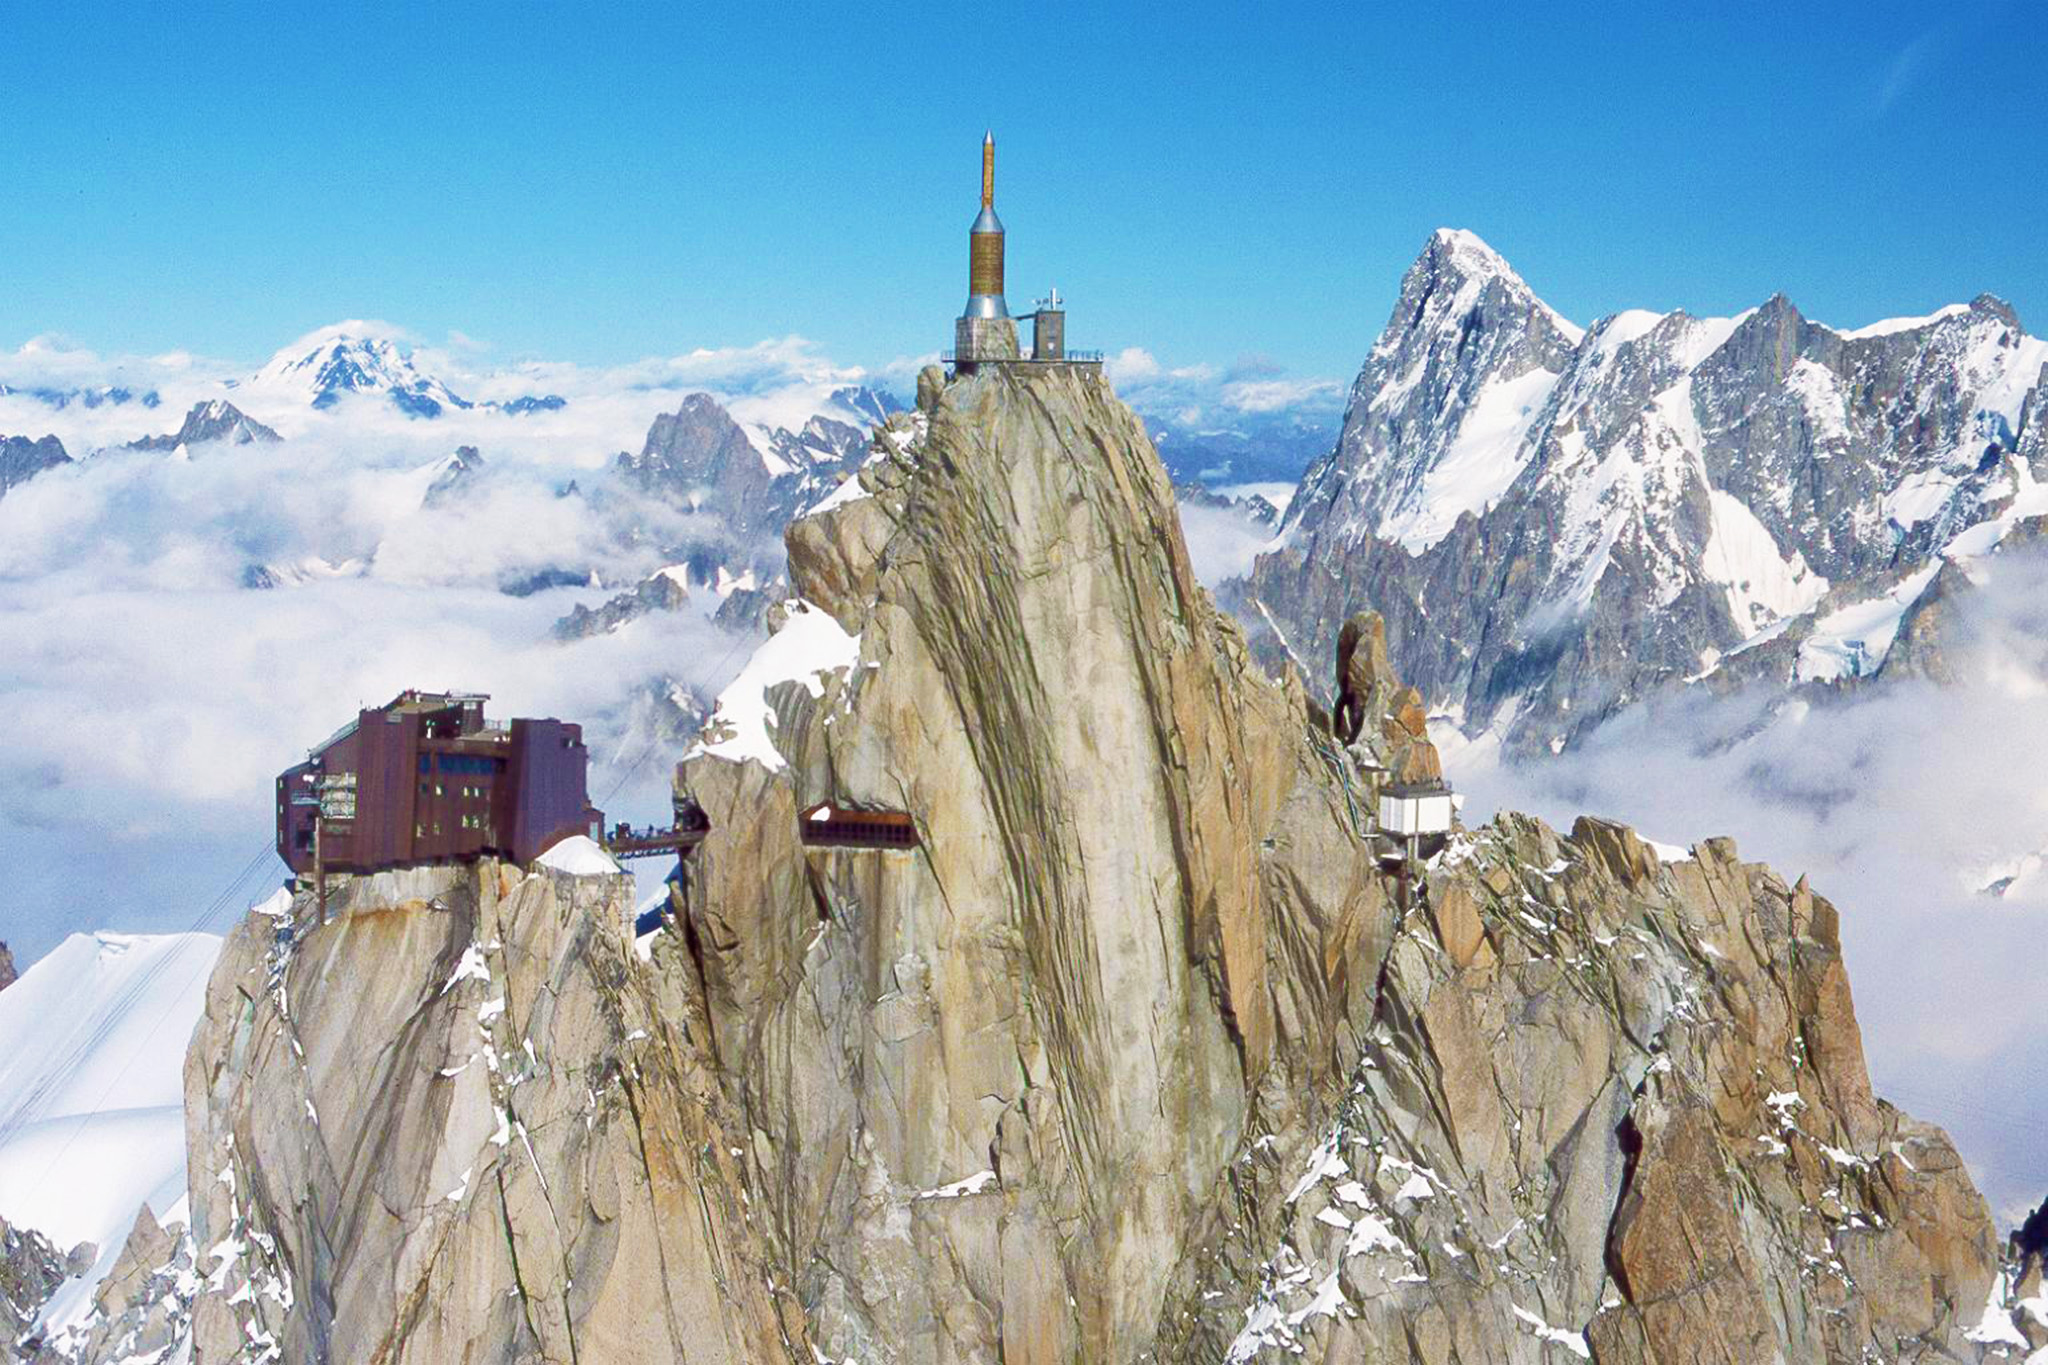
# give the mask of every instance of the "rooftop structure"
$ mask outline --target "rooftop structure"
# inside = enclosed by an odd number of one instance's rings
[[[527,864],[563,837],[598,832],[602,816],[588,804],[587,755],[578,725],[553,719],[514,719],[507,726],[486,723],[483,694],[406,691],[383,707],[365,710],[277,779],[277,852],[295,873],[355,872],[492,855]]]
[[[1063,302],[1056,287],[1025,316],[1034,324],[1030,350],[1021,350],[1016,325],[1004,299],[1006,234],[994,206],[994,141],[990,132],[982,144],[982,185],[980,210],[970,230],[969,298],[955,325],[954,348],[946,356],[959,372],[970,372],[982,364],[1046,365],[1050,364],[1099,366],[1103,358],[1099,352],[1075,353],[1065,347]]]

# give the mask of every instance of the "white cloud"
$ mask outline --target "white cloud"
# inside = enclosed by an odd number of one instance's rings
[[[1181,502],[1178,507],[1183,535],[1197,579],[1212,590],[1222,581],[1248,572],[1256,555],[1272,546],[1273,528],[1259,525],[1237,510]]]
[[[1267,379],[1237,381],[1223,385],[1221,399],[1225,406],[1241,412],[1269,412],[1341,399],[1345,387],[1333,380],[1271,378]]]
[[[1914,37],[1887,64],[1873,99],[1873,112],[1881,114],[1887,111],[1920,82],[1921,77],[1929,70],[1940,45],[1938,32],[1930,31]]]
[[[1111,380],[1120,386],[1141,383],[1158,375],[1162,369],[1153,354],[1143,348],[1129,347],[1106,359],[1105,367]]]
[[[1345,385],[1335,380],[1287,375],[1276,366],[1260,357],[1245,357],[1227,367],[1198,363],[1169,367],[1142,348],[1130,348],[1109,359],[1106,368],[1120,395],[1143,413],[1170,414],[1179,425],[1227,428],[1245,418],[1288,413],[1328,424],[1332,431],[1346,392]]]

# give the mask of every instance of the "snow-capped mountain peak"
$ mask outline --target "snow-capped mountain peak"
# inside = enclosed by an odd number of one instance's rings
[[[1506,260],[1476,233],[1461,228],[1439,227],[1432,235],[1427,256],[1447,260],[1468,274],[1479,276],[1504,276],[1520,283],[1520,277]]]
[[[1846,340],[1860,340],[1886,336],[1905,331],[1914,331],[1933,326],[1952,317],[1967,314],[1970,310],[1969,305],[1951,304],[1924,316],[1887,319],[1855,329],[1833,329]]]
[[[419,369],[410,347],[381,324],[350,321],[322,328],[281,349],[250,381],[250,386],[295,399],[315,409],[327,409],[352,394],[383,394],[407,416],[434,418],[448,408],[469,409],[472,403],[454,393],[442,380]]]
[[[1411,271],[1411,277],[1417,270],[1446,285],[1468,305],[1490,283],[1498,281],[1501,289],[1518,302],[1531,305],[1545,313],[1547,320],[1575,344],[1583,337],[1583,329],[1564,318],[1540,299],[1508,261],[1477,234],[1465,229],[1445,227],[1436,229]]]
[[[1375,534],[1419,550],[1441,539],[1462,515],[1482,512],[1506,491],[1530,459],[1525,439],[1586,334],[1543,303],[1494,250],[1469,231],[1439,229],[1406,273],[1392,317],[1357,379],[1338,454],[1311,467],[1288,514],[1289,525],[1312,531],[1332,521],[1348,536]],[[1360,458],[1365,447],[1384,444],[1393,432],[1413,455],[1393,461]]]

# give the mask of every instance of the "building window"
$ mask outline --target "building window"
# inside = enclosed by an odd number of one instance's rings
[[[421,754],[418,758],[418,770],[423,775],[429,773],[430,769],[429,755]]]

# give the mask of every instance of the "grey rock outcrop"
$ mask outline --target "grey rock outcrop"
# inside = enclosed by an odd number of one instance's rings
[[[1216,510],[1237,512],[1254,525],[1269,527],[1276,525],[1280,517],[1279,510],[1266,498],[1256,493],[1231,496],[1216,492],[1196,483],[1176,484],[1176,495],[1180,502]]]
[[[664,571],[646,578],[629,590],[616,595],[595,609],[580,604],[555,624],[552,633],[556,639],[564,641],[584,639],[612,632],[627,623],[653,612],[680,611],[689,605],[690,594],[681,574]]]
[[[717,495],[730,500],[735,509],[759,509],[765,498],[771,474],[741,427],[711,395],[699,393],[687,396],[676,411],[655,418],[639,456],[619,455],[618,464],[623,473],[641,485],[684,501]]]
[[[1347,832],[1345,794],[1310,735],[1302,689],[1258,674],[1234,625],[1193,581],[1167,480],[1139,424],[1099,379],[1063,372],[1027,376],[989,366],[969,381],[921,383],[922,407],[884,427],[860,497],[791,526],[791,580],[825,634],[859,635],[860,663],[818,686],[802,676],[770,691],[779,769],[708,754],[688,762],[679,779],[711,816],[686,908],[723,1070],[756,1133],[751,1154],[820,1350],[833,1360],[1138,1360],[1155,1345],[1165,1289],[1237,1148],[1253,1093],[1288,1111],[1314,1104],[1340,1029],[1361,1027],[1370,986],[1341,944],[1373,957],[1385,898],[1367,850]],[[907,809],[924,844],[916,856],[804,849],[796,813],[818,803]]]
[[[47,435],[37,440],[16,436],[0,437],[0,496],[45,470],[71,463],[71,458],[55,435]]]
[[[114,1265],[94,1290],[90,1307],[84,1318],[50,1337],[34,1357],[35,1365],[100,1365],[115,1362],[165,1362],[182,1358],[190,1339],[194,1302],[206,1287],[194,1273],[195,1249],[188,1229],[180,1224],[162,1227],[146,1205],[142,1207]],[[74,1253],[74,1273],[84,1270]],[[86,1266],[95,1258],[87,1254]]]
[[[830,493],[868,455],[869,417],[894,410],[893,402],[866,389],[847,389],[831,395],[836,408],[860,420],[854,423],[823,414],[811,415],[799,430],[763,425],[743,427],[714,397],[701,393],[687,396],[676,412],[656,417],[640,454],[618,456],[617,469],[629,481],[689,510],[717,513],[739,534],[779,533],[792,518]]]
[[[791,601],[769,613],[773,634],[677,773],[711,825],[645,954],[626,937],[631,882],[534,867],[419,868],[347,881],[326,925],[252,917],[225,947],[186,1066],[200,1365],[273,1349],[290,1361],[504,1359],[991,1365],[1279,1360],[1541,1361],[1561,1351],[1618,1361],[1967,1360],[1998,1261],[1987,1214],[1945,1138],[1872,1095],[1829,903],[1710,841],[1686,855],[1591,819],[1564,835],[1509,815],[1394,876],[1369,823],[1380,781],[1437,764],[1416,692],[1401,682],[1373,617],[1348,622],[1339,734],[1292,671],[1270,678],[1193,577],[1167,477],[1138,420],[1089,372],[987,368],[967,379],[922,378],[918,411],[890,418],[846,494],[788,531]],[[915,848],[835,845],[804,836],[816,807],[907,815]]]
[[[1392,1347],[1416,1362],[1542,1360],[1573,1355],[1607,1361],[1967,1360],[1997,1259],[1990,1221],[1945,1135],[1872,1097],[1840,956],[1834,909],[1806,888],[1739,861],[1727,840],[1660,851],[1620,826],[1584,819],[1565,837],[1529,817],[1510,816],[1455,840],[1429,871],[1423,904],[1402,922],[1383,965],[1376,1019],[1338,1114],[1305,1156],[1274,1160],[1285,1140],[1253,1152],[1231,1173],[1235,1208],[1251,1211],[1217,1249],[1225,1269],[1182,1289],[1183,1334],[1163,1359],[1371,1359]],[[1209,1298],[1215,1278],[1258,1285],[1248,1317],[1238,1295]]]
[[[0,1219],[0,1339],[11,1346],[23,1340],[48,1298],[62,1282],[66,1274],[65,1258],[40,1234],[31,1229],[17,1228]]]
[[[17,979],[16,966],[10,950],[4,941],[0,941],[0,989],[4,989]]]
[[[143,438],[130,443],[128,448],[140,450],[169,451],[220,442],[236,445],[275,443],[282,439],[274,429],[248,416],[226,400],[211,400],[196,404],[187,414],[179,430],[175,433]]]
[[[1556,316],[1500,258],[1470,233],[1438,232],[1406,275],[1395,311],[1356,380],[1338,445],[1306,472],[1285,516],[1283,543],[1224,595],[1260,628],[1261,655],[1322,655],[1349,614],[1368,605],[1386,614],[1394,662],[1428,701],[1467,730],[1500,729],[1515,752],[1562,747],[1624,706],[1658,689],[1768,679],[1775,687],[1836,686],[1880,674],[1901,620],[1945,560],[1987,553],[2020,517],[2043,511],[2042,390],[2048,343],[2026,335],[2008,306],[1989,295],[1937,314],[1844,333],[1808,320],[1782,295],[1733,320],[1628,311],[1581,332]],[[1902,610],[1828,618],[1894,593]]]
[[[466,445],[459,447],[440,464],[422,499],[422,506],[431,509],[451,505],[473,490],[488,468],[488,462],[476,446]]]

